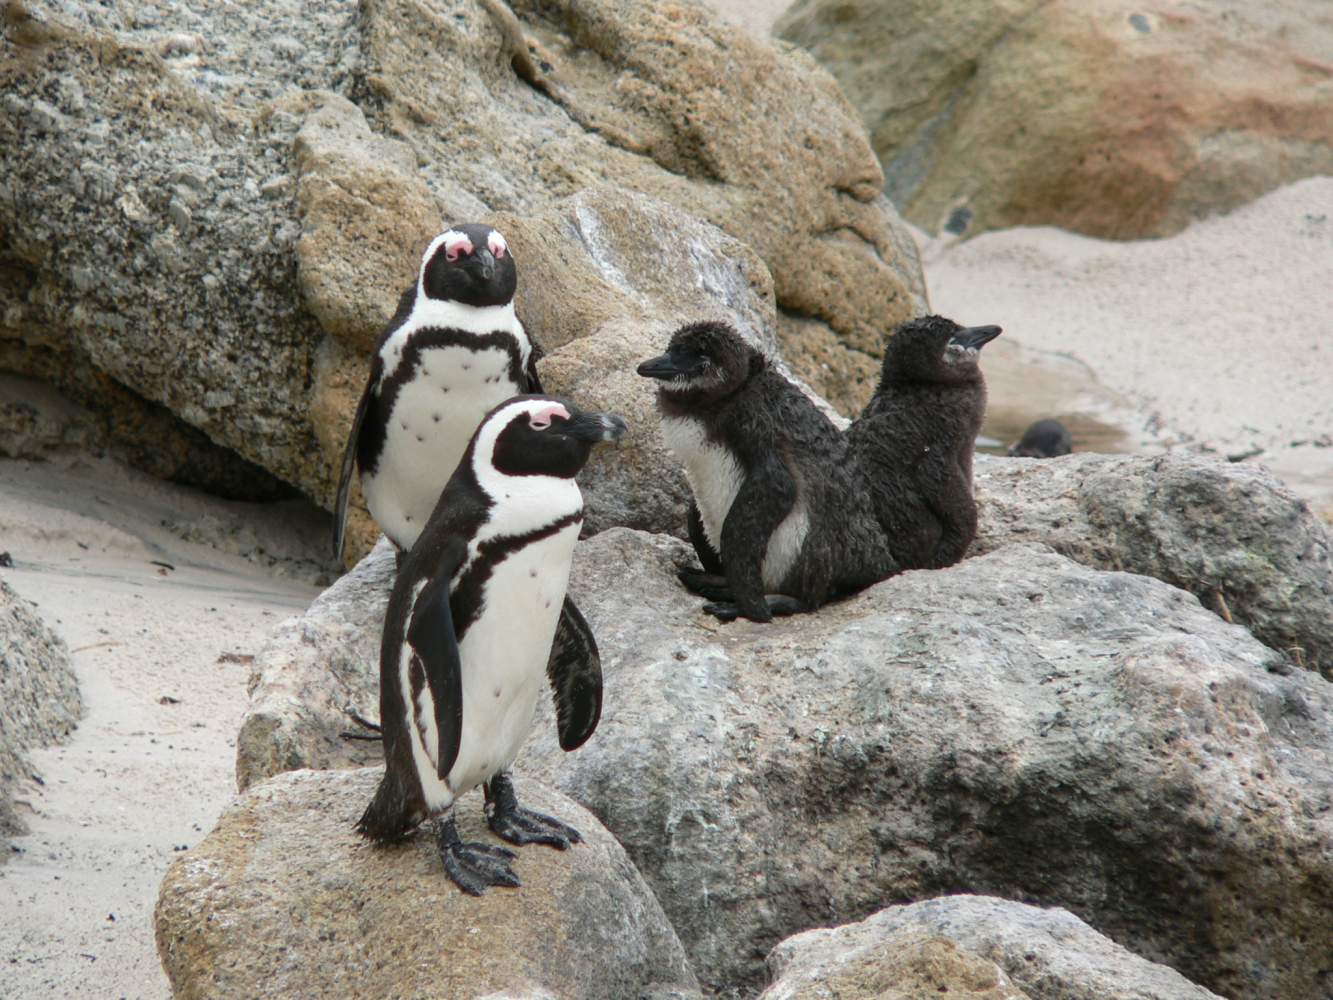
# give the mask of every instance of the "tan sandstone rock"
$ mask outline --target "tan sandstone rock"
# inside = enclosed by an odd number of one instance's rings
[[[924,2],[920,0],[797,0],[774,28],[779,35],[809,49],[832,71],[861,112],[884,167],[887,192],[908,218],[929,231],[976,232],[1019,225],[1050,224],[1100,237],[1129,238],[1173,234],[1195,218],[1236,207],[1294,179],[1333,171],[1333,10],[1318,0],[1187,5],[1158,0],[1073,0],[1056,3],[1016,0]]]
[[[224,1000],[270,996],[296,1000],[315,998],[545,996],[621,999],[657,983],[691,989],[695,984],[678,940],[660,907],[619,845],[592,816],[572,801],[531,781],[519,783],[520,799],[531,808],[559,816],[578,828],[586,840],[563,852],[536,845],[519,849],[513,869],[523,884],[516,890],[492,889],[481,897],[466,896],[447,878],[428,828],[398,846],[375,849],[351,829],[379,781],[379,767],[349,772],[291,772],[267,782],[238,799],[203,842],[172,865],[164,878],[154,919],[158,950],[177,1000]],[[457,818],[463,839],[497,842],[483,822],[479,793],[461,800]]]

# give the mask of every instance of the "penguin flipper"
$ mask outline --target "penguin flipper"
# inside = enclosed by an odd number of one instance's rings
[[[531,394],[545,394],[536,367],[536,362],[545,356],[545,352],[537,342],[528,335],[529,342],[531,347],[524,374],[526,379],[527,385],[525,392]]]
[[[445,780],[457,758],[461,740],[463,699],[460,654],[450,606],[450,583],[466,556],[467,546],[461,537],[455,536],[449,539],[429,581],[416,599],[405,638],[412,651],[412,669],[422,669],[433,710],[433,721],[437,735],[436,770],[440,779]],[[408,707],[418,725],[423,720],[415,719],[420,709],[417,698]]]
[[[345,538],[346,522],[352,475],[356,462],[356,457],[361,428],[375,387],[379,379],[380,362],[377,354],[371,373],[357,407],[342,456],[340,474],[333,515],[334,523],[334,559],[341,559]]]
[[[594,732],[600,718],[602,695],[602,677],[600,657],[591,628],[570,598],[566,596],[556,630],[547,668],[548,678],[553,690],[557,719],[559,740],[562,750],[571,751],[582,745]]]
[[[692,496],[687,513],[687,534],[705,573],[720,576],[724,573],[720,556],[708,540],[696,500]]]

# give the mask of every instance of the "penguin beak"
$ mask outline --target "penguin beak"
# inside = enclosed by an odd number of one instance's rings
[[[639,364],[636,370],[640,376],[657,379],[669,379],[677,373],[677,369],[669,354],[666,354],[647,360]]]
[[[494,274],[495,262],[494,256],[489,249],[483,247],[474,254],[473,259],[479,262],[481,267],[481,276],[483,280],[490,280]]]
[[[627,432],[628,426],[625,420],[617,415],[606,413],[577,411],[572,414],[571,418],[563,429],[563,433],[578,440],[592,444],[617,441]]]
[[[977,350],[1001,334],[1001,327],[992,325],[960,329],[950,339],[950,345],[955,345],[964,349]]]
[[[696,373],[682,367],[674,357],[669,353],[642,362],[635,371],[641,376],[666,381],[683,375],[687,377]]]

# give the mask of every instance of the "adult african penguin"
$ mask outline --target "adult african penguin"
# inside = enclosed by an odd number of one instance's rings
[[[860,416],[846,431],[850,464],[863,476],[874,510],[898,563],[905,569],[945,567],[960,560],[977,532],[977,512],[972,489],[973,448],[985,414],[986,389],[978,358],[982,347],[1001,333],[999,326],[962,327],[945,317],[929,316],[900,324],[887,343],[878,388]]]
[[[550,396],[512,398],[491,411],[478,427],[423,530],[402,565],[390,597],[381,642],[381,720],[386,762],[385,775],[356,829],[377,844],[401,839],[426,819],[436,820],[438,845],[446,871],[465,893],[480,894],[488,885],[519,885],[509,863],[516,854],[497,845],[461,842],[450,811],[457,797],[480,784],[484,787],[487,824],[502,838],[514,844],[542,843],[563,849],[582,837],[564,822],[519,807],[507,772],[528,733],[544,678],[554,690],[561,747],[573,751],[593,733],[601,712],[601,674],[598,659],[549,657],[582,519],[582,498],[575,479],[596,442],[619,439],[627,427],[621,417],[580,411]]]
[[[516,266],[503,235],[487,225],[455,225],[433,239],[423,254],[415,284],[402,292],[398,308],[380,338],[344,451],[335,509],[335,556],[341,556],[353,466],[360,467],[362,489],[373,518],[400,550],[409,549],[423,528],[478,423],[490,409],[514,395],[542,391],[534,365],[540,354],[515,314]]]
[[[858,590],[898,570],[858,483],[841,460],[846,444],[839,431],[805,395],[724,322],[701,322],[680,327],[672,336],[665,354],[639,364],[638,374],[659,381],[657,397],[663,438],[684,468],[693,496],[686,524],[703,570],[683,569],[679,578],[691,589],[713,600],[704,609],[724,620],[740,616],[767,622],[775,615],[815,610],[833,596]]]

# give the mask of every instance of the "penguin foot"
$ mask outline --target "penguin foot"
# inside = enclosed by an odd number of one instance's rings
[[[582,836],[577,830],[555,818],[518,806],[511,781],[506,774],[498,774],[484,786],[486,800],[485,811],[488,824],[497,836],[513,844],[522,845],[535,843],[548,845],[561,850],[568,849],[571,844],[582,842]]]
[[[458,833],[453,818],[437,823],[437,843],[446,872],[459,888],[470,895],[479,896],[490,886],[520,887],[520,883],[509,864],[516,856],[514,852],[497,845],[462,841]]]
[[[341,739],[348,741],[358,740],[363,741],[382,741],[382,726],[366,719],[350,708],[345,708],[344,713],[355,723],[369,732],[363,733],[349,732],[345,731],[339,734]]]
[[[711,601],[720,602],[733,602],[732,592],[725,577],[692,567],[684,567],[678,571],[677,576],[681,583],[690,591]]]
[[[704,605],[702,610],[723,622],[730,622],[742,616],[758,622],[769,622],[775,617],[782,617],[805,612],[806,606],[797,599],[784,595],[769,595],[765,597],[763,606],[767,612],[754,613],[743,610],[738,603],[727,601],[716,601]]]

